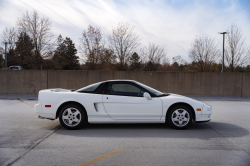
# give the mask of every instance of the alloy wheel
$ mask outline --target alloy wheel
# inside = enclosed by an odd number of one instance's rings
[[[184,109],[176,109],[172,114],[171,119],[174,124],[175,125],[179,127],[183,127],[187,125],[190,119],[190,115],[189,115],[188,111],[187,111]]]
[[[64,124],[70,127],[73,127],[78,125],[81,121],[82,116],[81,115],[80,111],[78,109],[71,107],[66,109],[65,109],[62,114],[62,119]]]

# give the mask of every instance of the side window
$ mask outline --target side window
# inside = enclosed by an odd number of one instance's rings
[[[105,82],[107,83],[102,83],[104,84],[99,86],[101,86],[97,92],[97,94],[108,94],[108,92],[109,82]]]
[[[90,93],[94,93],[96,89],[100,86],[101,83],[94,83],[96,84],[92,84],[90,85],[77,90],[75,91],[81,92]]]
[[[109,88],[110,95],[111,94],[116,95],[129,96],[133,96],[142,97],[144,92],[144,91],[137,87],[133,85],[124,83],[113,83]]]

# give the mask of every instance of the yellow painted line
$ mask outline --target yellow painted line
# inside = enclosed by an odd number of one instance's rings
[[[79,165],[77,166],[85,166],[91,164],[95,162],[103,159],[113,155],[122,151],[124,150],[117,150],[115,151],[114,151],[105,155],[99,157],[86,162]]]
[[[18,100],[34,108],[34,106],[27,103],[23,101],[16,97]]]

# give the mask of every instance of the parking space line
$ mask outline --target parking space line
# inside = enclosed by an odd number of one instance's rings
[[[122,151],[124,150],[116,150],[112,152],[105,155],[99,157],[86,162],[79,165],[77,166],[85,166],[91,164],[95,162],[103,159],[113,155]]]
[[[16,97],[18,100],[34,108],[34,106],[27,103],[23,101]]]

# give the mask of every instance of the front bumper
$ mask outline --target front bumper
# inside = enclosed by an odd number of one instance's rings
[[[211,120],[206,120],[208,121],[196,121],[196,123],[197,123],[209,122]]]
[[[196,114],[196,118],[195,121],[198,122],[207,122],[211,120],[212,111],[212,107],[209,105],[205,103],[204,102],[202,109],[202,113],[200,114]]]
[[[207,122],[211,120],[211,118],[212,112],[209,114],[201,114],[203,115],[196,114],[196,120],[194,121],[199,122]]]

